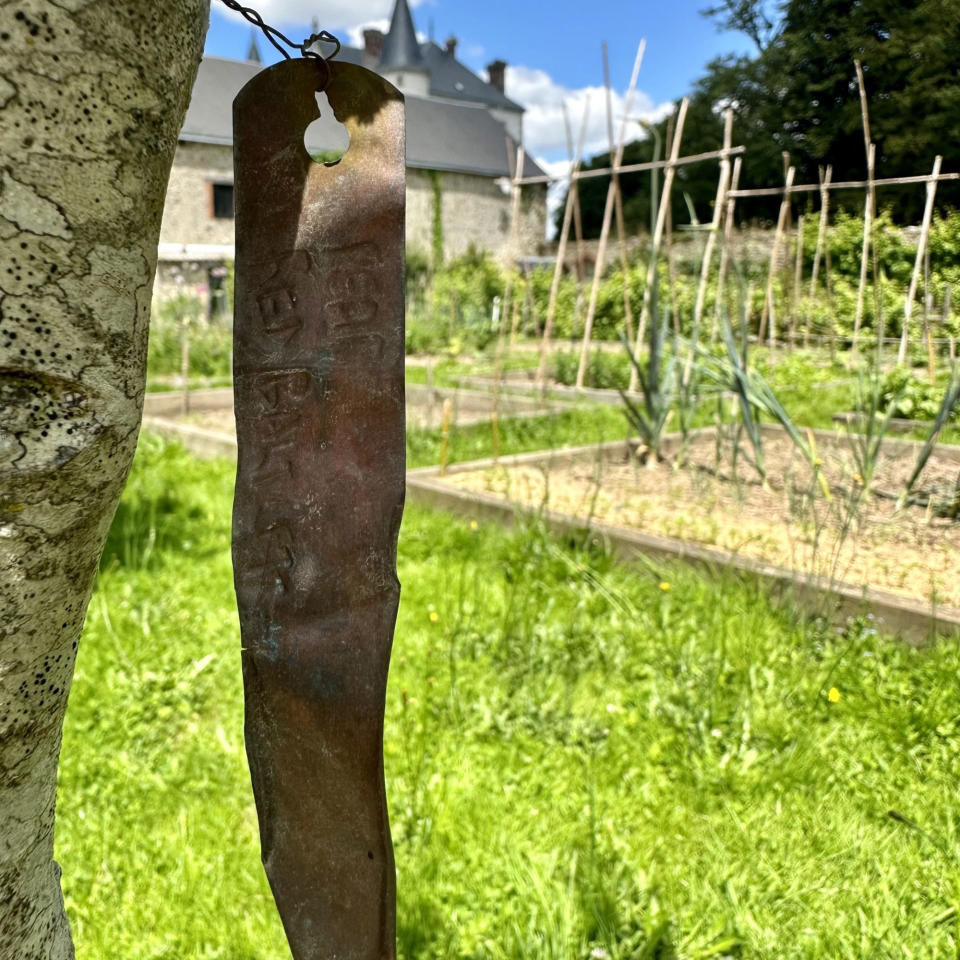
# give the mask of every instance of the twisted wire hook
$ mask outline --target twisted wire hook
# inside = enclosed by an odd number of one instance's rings
[[[242,6],[237,0],[220,0],[230,9],[239,13],[247,20],[262,31],[268,40],[280,53],[286,59],[292,59],[290,53],[282,46],[281,42],[291,49],[299,51],[301,57],[325,60],[333,59],[340,52],[341,43],[333,34],[325,30],[312,34],[300,44],[295,43],[277,29],[265,22],[257,11],[252,8]],[[335,50],[326,58],[321,54],[308,48],[318,41],[335,44]]]

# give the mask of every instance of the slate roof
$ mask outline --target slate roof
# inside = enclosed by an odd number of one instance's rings
[[[471,70],[435,42],[429,41],[420,46],[420,52],[429,75],[429,89],[432,96],[460,101],[477,102],[515,112],[523,112],[524,108],[478,76]],[[338,54],[338,59],[359,65],[367,65],[363,48],[343,46]]]
[[[509,177],[517,146],[485,106],[466,102],[459,103],[413,96],[406,96],[407,135],[407,166],[411,168],[458,172],[490,177]],[[205,56],[201,63],[180,137],[182,141],[232,145],[232,101],[241,88],[262,68],[262,64]],[[323,117],[312,126],[308,146],[312,150],[319,151],[337,144],[338,138],[329,134],[334,125],[333,117]],[[527,156],[523,176],[536,176],[544,172]],[[342,56],[344,60],[356,62],[352,57]]]

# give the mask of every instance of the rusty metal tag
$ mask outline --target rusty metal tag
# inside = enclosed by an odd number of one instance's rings
[[[395,956],[395,878],[383,773],[382,734],[388,664],[399,598],[396,547],[404,496],[404,229],[405,181],[404,109],[401,93],[377,75],[355,65],[311,59],[287,60],[260,72],[234,101],[236,240],[234,364],[238,462],[233,524],[233,560],[242,636],[246,744],[258,814],[265,868],[295,960],[386,960]],[[328,75],[326,91],[333,113],[349,132],[351,146],[340,162],[329,166],[312,162],[303,145],[304,130],[319,114],[315,95]]]

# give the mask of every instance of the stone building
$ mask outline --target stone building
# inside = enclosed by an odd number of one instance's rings
[[[523,108],[504,95],[505,62],[496,59],[488,67],[488,81],[478,76],[456,58],[457,41],[452,37],[443,45],[418,42],[407,0],[396,0],[389,32],[364,30],[364,48],[343,47],[337,58],[375,70],[405,93],[407,132],[407,249],[430,256],[440,230],[445,260],[460,255],[472,245],[505,260],[509,255],[511,190],[509,182],[522,134]],[[224,302],[225,266],[233,257],[232,101],[239,90],[262,66],[254,39],[245,62],[206,56],[201,63],[172,168],[160,236],[157,293],[162,298],[182,285],[208,291],[212,311]],[[525,187],[520,220],[520,247],[526,253],[536,252],[546,233],[546,187]],[[312,154],[327,157],[344,153],[347,131],[334,120],[323,95],[317,97],[322,117],[306,131],[305,143]],[[523,172],[526,177],[543,172],[527,157]]]

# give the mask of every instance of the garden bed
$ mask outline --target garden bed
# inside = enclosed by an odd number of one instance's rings
[[[406,387],[407,426],[437,428],[442,425],[445,400],[450,400],[450,426],[469,425],[489,420],[495,404],[500,418],[532,417],[557,412],[565,406],[562,402],[502,393],[497,397],[486,391],[428,387],[410,383]],[[227,435],[235,435],[232,388],[192,391],[189,396],[189,410],[184,412],[183,392],[147,395],[144,411],[145,416],[172,419],[199,429]]]
[[[898,510],[894,500],[871,494],[856,505],[857,477],[847,440],[819,431],[816,439],[824,477],[834,493],[829,500],[782,430],[765,430],[766,485],[743,459],[733,470],[729,448],[721,443],[721,460],[717,462],[717,436],[713,429],[696,432],[682,468],[677,468],[675,455],[652,465],[641,464],[631,447],[619,444],[456,467],[445,477],[421,476],[431,487],[511,509],[542,510],[576,525],[623,533],[643,550],[637,534],[648,538],[648,551],[728,564],[783,580],[791,579],[852,600],[868,596],[915,610],[919,616],[960,624],[960,524],[918,506]],[[919,444],[888,439],[879,458],[873,490],[900,492],[913,466]],[[953,487],[960,469],[960,448],[939,446],[922,474],[920,487]]]

